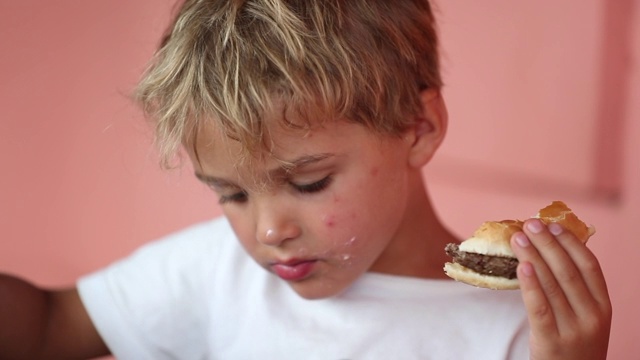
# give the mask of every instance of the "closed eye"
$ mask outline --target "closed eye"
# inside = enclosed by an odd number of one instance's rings
[[[291,183],[295,190],[299,192],[304,194],[309,193],[314,193],[319,192],[325,189],[329,186],[332,181],[332,177],[330,175],[320,180],[309,184],[301,184],[303,185]]]
[[[247,200],[247,193],[243,191],[235,193],[228,195],[220,195],[218,200],[219,204],[234,203],[245,203]]]

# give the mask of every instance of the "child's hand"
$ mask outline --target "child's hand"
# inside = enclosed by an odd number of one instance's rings
[[[610,330],[612,310],[605,280],[599,264],[593,253],[570,232],[563,229],[560,225],[551,223],[548,227],[538,219],[530,219],[525,222],[524,231],[513,235],[511,245],[520,262],[517,273],[531,329],[530,338],[530,359],[548,360],[553,359],[606,359]]]

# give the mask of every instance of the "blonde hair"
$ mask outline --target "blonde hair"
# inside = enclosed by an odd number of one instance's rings
[[[291,111],[307,120],[305,127],[320,119],[344,119],[362,124],[381,133],[397,134],[406,127],[420,107],[419,94],[422,89],[441,87],[435,22],[428,0],[185,0],[137,88],[136,97],[148,117],[153,120],[156,140],[163,165],[168,165],[182,144],[191,143],[203,121],[215,121],[228,137],[240,141],[249,152],[264,147],[266,115],[281,111],[280,119],[289,126],[301,126],[287,120],[286,114]]]

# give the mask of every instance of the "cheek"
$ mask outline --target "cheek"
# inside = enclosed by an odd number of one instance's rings
[[[326,213],[321,216],[321,220],[320,222],[323,228],[327,231],[343,231],[352,228],[357,227],[357,222],[359,218],[357,212],[352,210],[346,209],[342,209],[347,211],[342,211],[338,210],[330,213]]]
[[[353,244],[356,242],[356,239],[367,236],[366,229],[366,224],[359,223],[360,217],[354,211],[342,211],[338,210],[330,213],[326,213],[320,217],[320,229],[319,238],[328,248],[332,248],[336,251],[340,252],[354,250]]]
[[[367,235],[362,233],[362,224],[358,224],[357,220],[358,218],[356,214],[351,212],[344,212],[336,211],[321,216],[321,233],[319,237],[323,243],[326,250],[339,260],[344,261],[350,261],[359,256],[355,256],[359,251],[356,245],[360,242],[356,241],[363,235]]]

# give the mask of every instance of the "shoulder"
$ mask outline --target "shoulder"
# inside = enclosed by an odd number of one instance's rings
[[[218,257],[220,253],[232,251],[238,246],[234,233],[225,217],[218,218],[194,224],[166,235],[158,239],[146,243],[137,249],[127,257],[116,262],[114,265],[131,262],[147,261],[162,262],[165,266],[168,264],[184,262],[189,263],[198,258],[207,257]]]
[[[184,290],[201,288],[203,283],[209,282],[211,277],[220,272],[220,264],[223,259],[231,256],[238,257],[241,252],[240,247],[230,226],[224,217],[196,224],[170,234],[142,246],[126,257],[117,261],[105,268],[82,278],[79,283],[81,291],[86,288],[87,283],[102,284],[108,289],[124,294],[153,294],[163,298],[182,297],[189,293]]]
[[[216,293],[228,294],[238,287],[238,272],[229,266],[247,267],[251,263],[243,251],[226,219],[220,218],[193,225],[146,244],[127,257],[118,261],[103,269],[80,279],[78,283],[78,289],[83,303],[94,323],[117,358],[164,358],[168,353],[179,357],[189,353],[185,358],[203,358],[206,348],[209,322]],[[236,297],[230,296],[229,302]]]
[[[154,241],[148,243],[140,248],[143,249],[158,247],[157,248],[188,245],[195,246],[208,246],[212,244],[220,245],[236,238],[230,225],[225,217],[220,217],[214,219],[194,224],[166,235]]]

